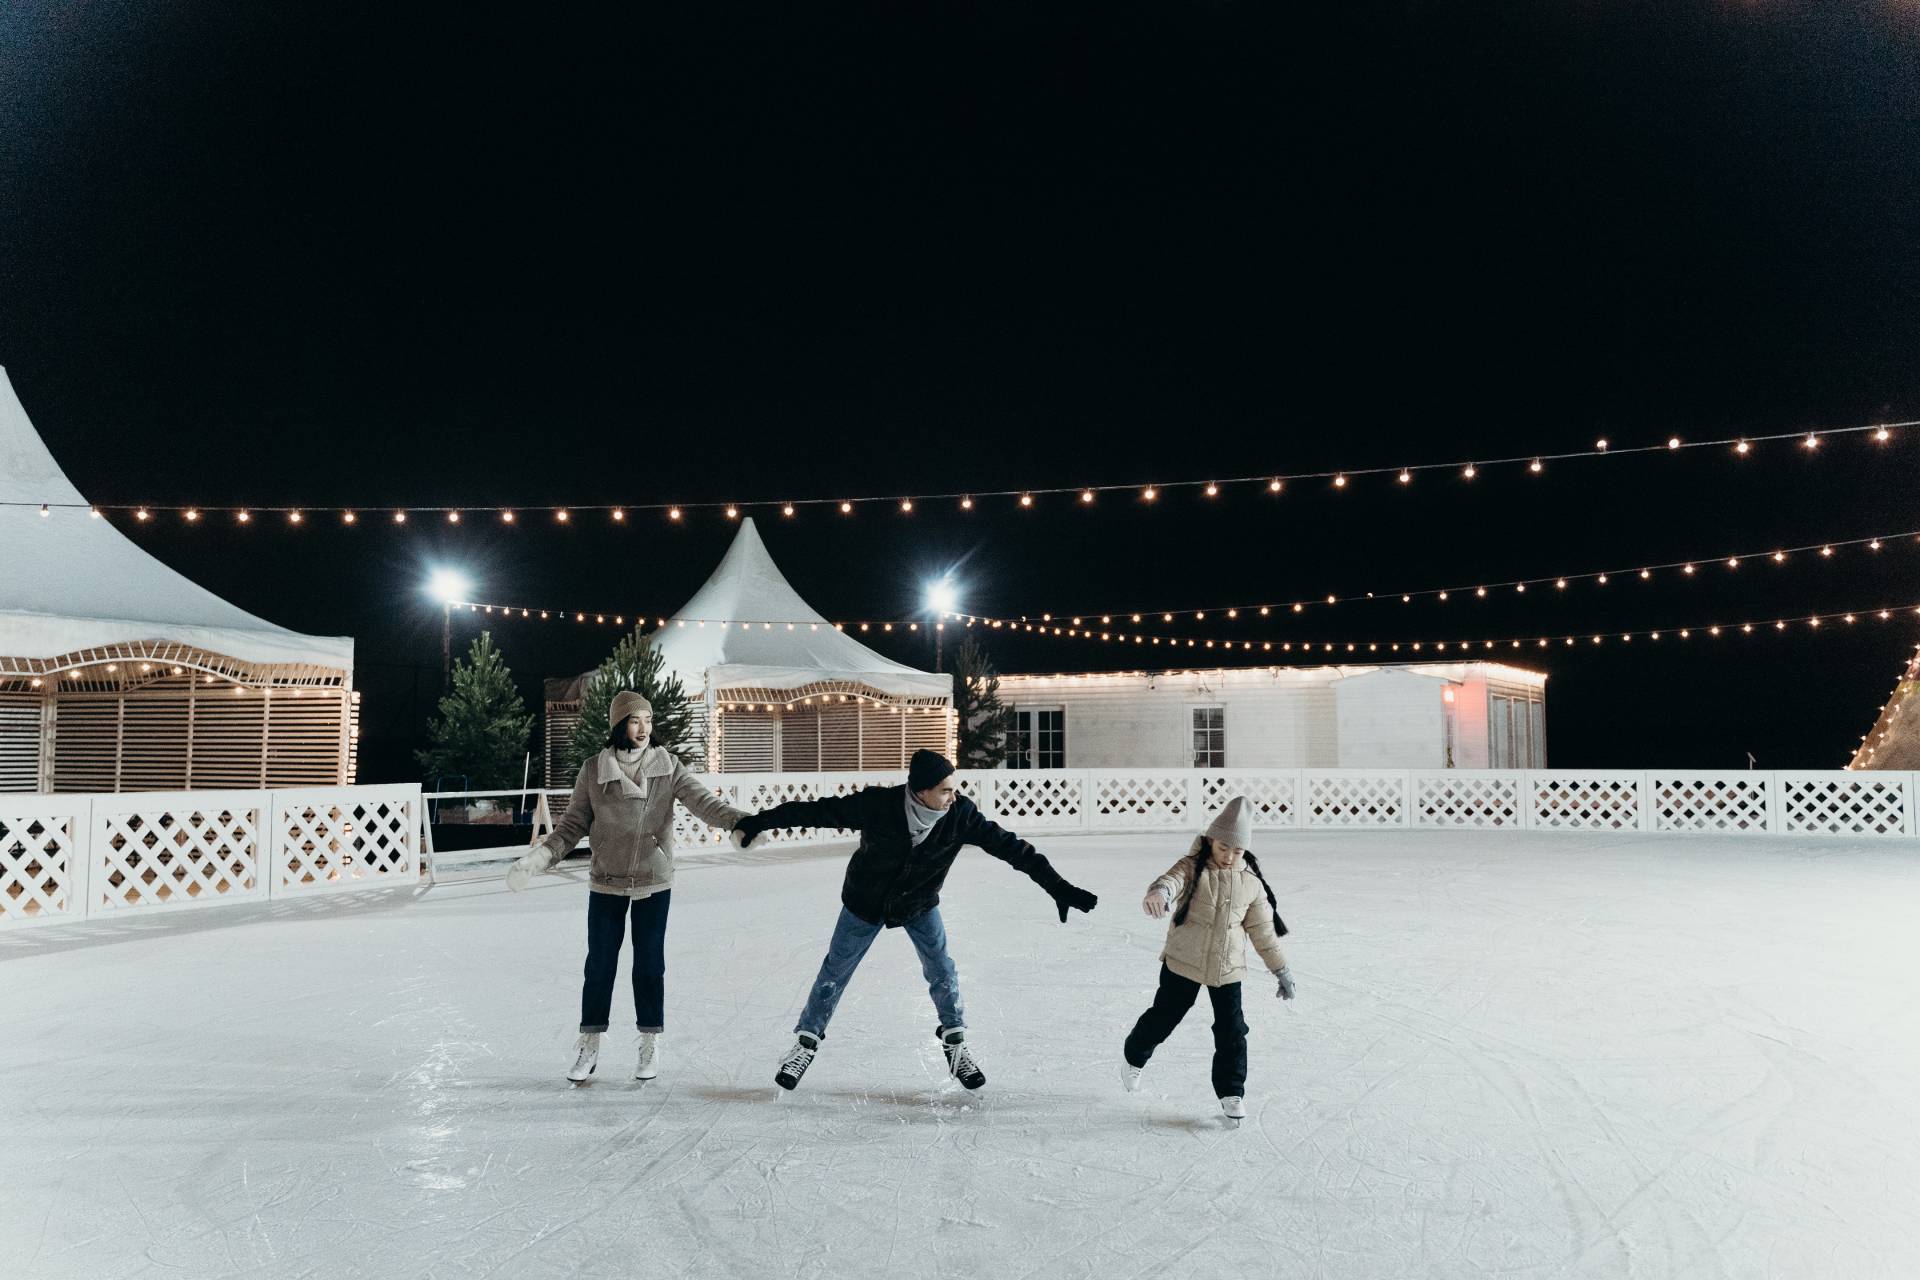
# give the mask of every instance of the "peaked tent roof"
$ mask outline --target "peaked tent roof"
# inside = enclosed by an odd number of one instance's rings
[[[1847,767],[1853,770],[1920,770],[1920,652],[1916,652],[1906,667],[1896,687]]]
[[[232,605],[160,562],[102,519],[88,518],[86,500],[58,466],[26,415],[5,372],[0,367],[0,504],[0,521],[0,657],[48,658],[117,642],[171,640],[244,661],[263,664],[308,664],[352,670],[353,638],[307,636],[264,621]],[[39,516],[41,502],[56,507],[51,517]]]
[[[925,672],[885,658],[834,627],[800,597],[774,563],[751,517],[745,519],[722,561],[703,587],[669,621],[658,643],[668,669],[679,675],[690,689],[741,687],[785,689],[826,680],[856,681],[897,697],[947,697],[952,689],[950,676]],[[715,625],[720,622],[753,624],[749,627]]]

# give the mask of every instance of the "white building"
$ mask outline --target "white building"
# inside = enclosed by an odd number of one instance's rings
[[[1262,667],[1178,671],[1000,676],[1000,697],[1016,714],[1007,768],[1139,768],[1184,767],[1263,768],[1542,768],[1546,767],[1545,674],[1499,663],[1462,662],[1382,666]]]

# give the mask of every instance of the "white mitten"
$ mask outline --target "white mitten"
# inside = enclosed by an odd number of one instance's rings
[[[1156,884],[1143,899],[1143,909],[1150,918],[1159,919],[1164,917],[1170,905],[1169,897],[1163,885]]]
[[[513,863],[504,875],[509,891],[522,892],[527,888],[533,874],[546,871],[551,864],[551,853],[544,847],[537,847]]]

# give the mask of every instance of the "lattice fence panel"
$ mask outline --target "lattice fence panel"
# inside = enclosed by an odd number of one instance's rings
[[[1650,804],[1655,831],[1688,833],[1767,832],[1776,829],[1771,810],[1771,777],[1767,773],[1694,771],[1682,773],[1653,773],[1649,780]]]
[[[1423,829],[1517,829],[1523,825],[1525,786],[1522,773],[1447,770],[1414,774],[1413,826]]]
[[[1641,828],[1641,775],[1538,771],[1528,774],[1532,827],[1537,830],[1589,831],[1594,830],[1631,831]]]
[[[1872,837],[1910,835],[1914,829],[1914,801],[1912,779],[1908,774],[1859,771],[1841,776],[1781,773],[1778,778],[1785,814],[1784,828],[1788,833]]]
[[[1056,770],[996,771],[980,775],[992,778],[990,798],[986,801],[976,800],[984,813],[995,821],[1015,831],[1077,829],[1086,825],[1085,799],[1087,779],[1082,773]]]
[[[260,872],[263,793],[239,791],[132,794],[96,798],[92,807],[90,915],[245,900],[267,896]]]
[[[272,867],[274,897],[413,884],[419,877],[419,792],[417,788],[367,786],[273,792]]]
[[[1308,773],[1306,818],[1308,827],[1389,827],[1407,825],[1409,776],[1404,772],[1323,771]]]
[[[37,795],[17,800],[0,799],[0,928],[80,918],[83,913],[82,888],[84,841],[89,808],[84,802],[76,805],[57,797]]]
[[[1300,777],[1293,772],[1278,774],[1255,774],[1207,775],[1201,779],[1201,803],[1207,814],[1216,812],[1235,796],[1244,796],[1254,809],[1254,827],[1293,827],[1299,824],[1302,811]]]
[[[1180,827],[1192,822],[1189,775],[1187,771],[1162,773],[1088,773],[1087,788],[1091,803],[1088,825],[1111,829]]]

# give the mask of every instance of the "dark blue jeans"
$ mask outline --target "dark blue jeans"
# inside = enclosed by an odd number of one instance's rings
[[[1247,1027],[1243,1015],[1241,982],[1207,988],[1212,1006],[1215,1050],[1212,1065],[1212,1082],[1218,1097],[1244,1096],[1248,1066]],[[1195,1002],[1201,984],[1173,973],[1163,962],[1160,972],[1159,984],[1152,1006],[1140,1017],[1124,1043],[1124,1057],[1131,1066],[1144,1067],[1154,1051],[1172,1032]]]
[[[580,1031],[601,1033],[608,1029],[613,988],[628,915],[632,917],[634,945],[632,980],[638,1030],[663,1031],[664,971],[664,943],[670,903],[670,889],[642,899],[630,899],[623,895],[589,892],[588,952],[585,964]]]

